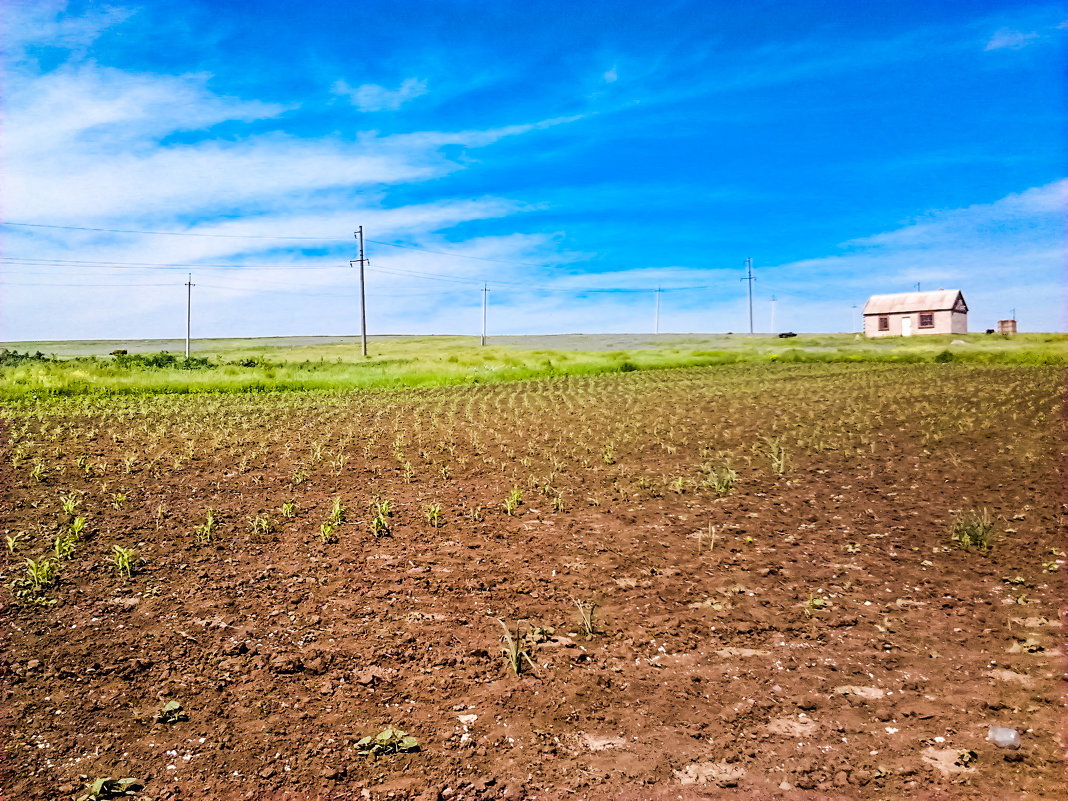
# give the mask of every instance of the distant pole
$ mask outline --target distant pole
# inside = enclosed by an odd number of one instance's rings
[[[916,282],[916,291],[919,292],[921,291],[921,284],[920,282]]]
[[[853,332],[857,332],[857,305],[853,303],[852,308],[853,312],[852,315],[852,328]]]
[[[194,285],[191,280],[191,272],[186,283],[187,289],[187,322],[185,348],[185,357],[187,361],[190,357],[190,342],[191,320],[191,289]]]
[[[483,295],[482,312],[482,325],[481,346],[486,346],[487,328],[487,317],[488,295],[488,285],[484,283],[484,287],[482,291]]]
[[[366,305],[365,282],[365,265],[369,263],[364,254],[364,247],[363,226],[361,225],[355,235],[359,243],[359,258],[356,260],[350,260],[349,264],[358,263],[360,268],[360,291],[361,313],[361,323],[362,355],[366,357],[368,354],[366,324]]]
[[[1016,319],[1016,311],[1014,306],[1011,311],[1011,318],[1014,322]]]
[[[753,323],[752,288],[752,283],[755,279],[752,274],[752,261],[751,257],[746,259],[747,276],[739,280],[748,281],[749,315],[749,332],[752,336],[754,332]]]
[[[654,333],[659,334],[660,305],[662,288],[658,287],[656,291],[655,317],[654,328]]]
[[[775,296],[773,295],[770,302],[771,306],[771,316],[770,333],[775,333],[776,329],[776,308],[777,301]]]

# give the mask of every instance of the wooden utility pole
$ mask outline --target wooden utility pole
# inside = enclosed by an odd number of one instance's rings
[[[754,332],[753,323],[752,288],[752,282],[756,279],[752,274],[752,258],[746,258],[747,276],[739,280],[748,281],[749,315],[749,332],[752,336]]]
[[[185,357],[187,361],[190,357],[190,342],[191,320],[191,289],[194,285],[191,280],[191,272],[186,283],[187,289],[187,323],[185,347]]]
[[[370,262],[365,258],[364,247],[363,226],[360,225],[354,235],[357,239],[359,243],[359,258],[356,260],[350,260],[350,265],[358,262],[360,270],[360,288],[361,322],[362,356],[368,356],[366,324],[366,305],[365,282],[365,265]]]
[[[483,295],[482,314],[482,325],[481,346],[486,346],[487,330],[487,321],[488,291],[488,284],[484,283],[484,287],[482,291]]]

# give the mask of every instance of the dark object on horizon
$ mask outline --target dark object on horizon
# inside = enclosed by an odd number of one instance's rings
[[[778,334],[778,338],[787,338],[796,337],[797,335],[796,333],[791,331],[792,332],[783,332]]]
[[[996,330],[992,329],[986,329],[985,332],[987,334],[994,334]]]
[[[116,349],[111,352],[110,355],[117,356],[123,355],[127,355],[128,351],[125,349]]]

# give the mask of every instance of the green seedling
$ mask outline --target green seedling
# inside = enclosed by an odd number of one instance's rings
[[[594,602],[587,602],[576,599],[572,599],[574,604],[578,610],[580,618],[580,624],[583,635],[588,639],[592,638],[596,633],[596,626],[594,616],[597,604]]]
[[[24,563],[24,571],[22,575],[16,577],[7,585],[16,599],[23,603],[31,605],[44,606],[55,604],[56,599],[49,599],[44,596],[44,591],[54,583],[58,572],[56,564],[46,559],[34,560],[27,558]]]
[[[518,622],[514,637],[503,620],[497,619],[504,632],[502,639],[502,650],[507,664],[514,674],[518,676],[524,669],[524,664],[529,665],[530,669],[536,673],[536,666],[524,644],[525,638],[520,636]]]
[[[31,584],[34,590],[42,590],[53,584],[58,572],[56,564],[44,558],[38,560],[34,560],[27,558],[25,561],[25,567],[26,577]]]
[[[292,481],[294,485],[298,485],[302,483],[307,479],[308,475],[306,471],[302,466],[294,472]]]
[[[390,534],[388,517],[377,513],[372,519],[370,525],[371,533],[374,538],[379,538]]]
[[[706,483],[714,489],[719,494],[725,494],[731,490],[734,486],[737,478],[737,472],[730,467],[725,465],[712,470],[706,479]]]
[[[854,542],[849,542],[845,547],[845,551],[850,554],[855,554],[861,552],[861,547],[858,543]]]
[[[263,514],[250,519],[249,521],[251,532],[254,537],[261,537],[268,538],[273,532],[275,527],[273,522],[267,514]]]
[[[112,505],[116,510],[120,509],[127,499],[127,495],[124,493],[112,493]]]
[[[77,466],[81,469],[86,477],[91,477],[93,473],[93,465],[89,462],[88,457],[83,455],[78,457],[76,461]]]
[[[556,512],[564,512],[566,509],[564,500],[561,493],[558,492],[552,497],[551,502],[552,509]]]
[[[97,779],[84,786],[87,792],[78,797],[77,801],[98,801],[136,795],[144,786],[141,780],[130,777],[117,779],[108,777]]]
[[[292,519],[296,516],[296,502],[291,500],[290,501],[284,502],[281,507],[280,512],[283,518]]]
[[[410,736],[404,731],[398,728],[388,726],[376,735],[366,736],[357,741],[358,752],[362,755],[370,755],[375,757],[386,754],[415,752],[419,750],[419,744],[417,738]]]
[[[429,504],[425,510],[424,515],[427,521],[432,527],[436,528],[440,527],[442,520],[442,512],[440,504]]]
[[[611,465],[615,463],[614,451],[612,445],[607,444],[602,449],[601,456],[604,464]]]
[[[138,565],[144,561],[140,554],[139,548],[133,547],[125,548],[116,544],[112,549],[112,554],[107,560],[114,565],[117,571],[120,575],[125,574],[128,579],[136,570]]]
[[[217,520],[214,512],[210,507],[207,511],[205,522],[194,527],[194,542],[198,545],[203,545],[209,543],[214,539],[217,525]],[[161,505],[160,510],[163,510]]]
[[[156,720],[161,723],[170,724],[188,720],[188,715],[183,709],[181,704],[177,701],[170,701],[162,707],[156,716]]]
[[[814,611],[820,610],[826,608],[828,604],[827,600],[821,596],[812,596],[805,602],[804,607],[806,615],[811,617]]]
[[[472,522],[481,522],[484,518],[483,506],[474,506],[470,511],[470,517]]]
[[[76,538],[80,538],[87,526],[87,522],[85,516],[78,516],[70,523],[70,531]]]
[[[57,558],[61,560],[70,558],[74,553],[77,547],[78,541],[78,537],[72,532],[68,532],[57,535],[54,541],[54,551]]]
[[[405,461],[403,468],[402,477],[405,483],[411,483],[415,475],[414,469],[409,461]]]
[[[951,540],[961,549],[974,548],[979,551],[984,552],[991,548],[994,525],[989,513],[985,509],[981,511],[973,510],[962,513],[953,521],[950,533]]]
[[[439,471],[443,479],[448,480],[451,474],[451,470],[448,464],[443,464]]]
[[[30,474],[33,479],[38,482],[43,481],[47,474],[46,469],[42,462],[37,462],[31,470]]]
[[[8,552],[14,554],[14,553],[18,545],[28,537],[27,532],[20,530],[14,534],[5,536],[5,541]]]
[[[335,497],[333,500],[329,519],[335,526],[344,522],[347,514],[347,510],[340,497]]]
[[[70,494],[62,497],[61,502],[62,510],[69,515],[73,514],[80,502],[80,498],[74,493],[70,493]]]
[[[320,532],[320,537],[323,543],[336,542],[337,536],[334,525],[328,522],[321,523]]]
[[[521,489],[514,487],[505,500],[503,504],[504,511],[511,516],[521,503],[523,494]]]

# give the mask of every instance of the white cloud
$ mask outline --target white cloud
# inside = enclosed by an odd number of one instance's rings
[[[1034,31],[1027,32],[1006,28],[1002,28],[995,32],[987,42],[985,50],[989,51],[1003,49],[1021,49],[1033,43],[1041,37]]]
[[[339,80],[331,87],[334,93],[345,97],[360,110],[369,112],[399,109],[405,102],[428,93],[427,81],[415,78],[407,78],[395,91],[376,84],[364,84],[355,88],[350,87],[344,80]]]
[[[618,75],[617,68],[618,67],[614,66],[603,74],[603,78],[606,83],[615,83],[618,79]]]

